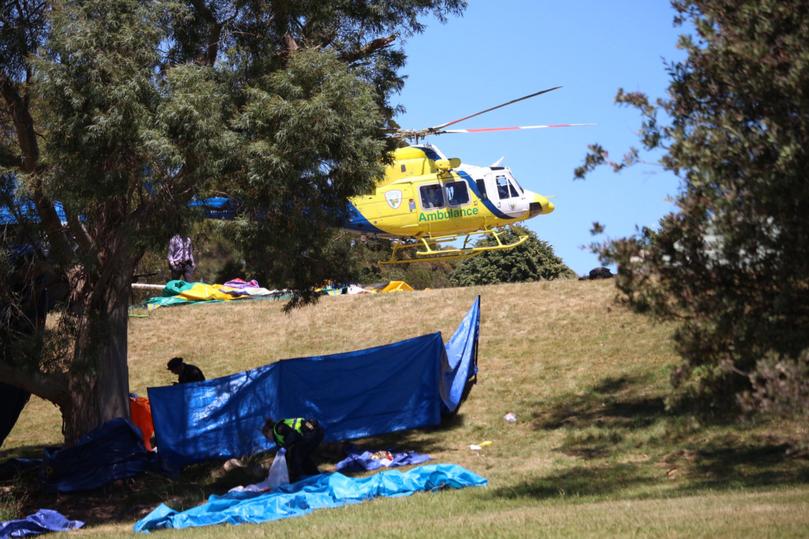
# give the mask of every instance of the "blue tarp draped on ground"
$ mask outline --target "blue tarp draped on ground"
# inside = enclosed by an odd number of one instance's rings
[[[343,459],[335,464],[335,471],[372,471],[384,467],[395,467],[419,464],[432,459],[428,454],[421,454],[414,451],[397,452],[383,451],[367,451],[359,452],[354,450]]]
[[[442,410],[455,411],[459,405],[467,382],[476,371],[475,346],[469,340],[476,341],[480,303],[476,301],[450,343],[452,358],[448,357],[439,332],[365,350],[322,356],[285,360],[252,370],[202,382],[154,388],[148,390],[161,461],[167,470],[177,470],[190,463],[208,459],[237,457],[271,449],[274,445],[263,437],[260,429],[266,418],[311,417],[321,422],[326,430],[326,441],[344,440],[439,424]]]
[[[351,478],[338,473],[312,476],[296,483],[283,485],[268,493],[233,492],[222,496],[211,496],[206,504],[179,513],[162,504],[133,526],[136,532],[146,532],[159,529],[195,527],[226,523],[230,524],[257,523],[304,515],[315,509],[328,508],[357,503],[381,496],[393,497],[410,495],[416,492],[452,488],[456,489],[471,486],[483,486],[487,483],[486,479],[456,465],[445,464],[418,467],[405,472],[389,470],[365,478]]]
[[[140,431],[126,419],[118,418],[107,422],[79,439],[75,446],[59,449],[45,449],[44,457],[45,482],[47,486],[60,492],[73,492],[93,489],[115,480],[133,476],[148,469],[158,469],[153,455],[146,451],[142,443]]]
[[[42,534],[49,532],[56,532],[72,530],[83,526],[85,522],[79,521],[71,521],[58,512],[50,509],[41,509],[36,512],[22,519],[0,522],[0,538],[4,539],[12,537],[24,537]]]

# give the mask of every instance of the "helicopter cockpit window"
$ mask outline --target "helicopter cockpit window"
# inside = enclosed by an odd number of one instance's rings
[[[422,206],[425,209],[440,208],[444,206],[443,191],[441,185],[435,184],[420,187]]]
[[[447,197],[448,205],[453,206],[469,203],[469,197],[466,183],[462,181],[458,181],[445,184],[445,189]]]
[[[497,175],[496,178],[496,183],[498,192],[498,196],[501,200],[503,199],[510,198],[519,197],[519,194],[513,184],[509,181],[507,177],[503,175]]]
[[[481,196],[482,200],[486,200],[488,197],[486,190],[485,181],[484,179],[475,179],[478,189],[478,190]]]
[[[502,175],[496,176],[496,183],[498,195],[499,199],[506,199],[511,197],[509,190],[509,183],[506,177]]]

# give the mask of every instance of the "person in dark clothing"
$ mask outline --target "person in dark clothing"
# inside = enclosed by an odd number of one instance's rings
[[[183,357],[173,357],[167,364],[167,368],[172,372],[178,376],[178,383],[181,384],[191,382],[205,381],[205,377],[199,368],[191,364],[184,363]]]
[[[324,430],[315,419],[297,418],[292,418],[276,421],[270,418],[265,422],[262,431],[267,439],[286,449],[286,459],[289,477],[291,482],[295,482],[304,476],[315,475],[320,473],[312,458],[314,453],[324,438]]]

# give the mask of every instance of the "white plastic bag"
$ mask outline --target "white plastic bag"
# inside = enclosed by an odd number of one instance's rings
[[[270,468],[267,480],[265,482],[270,490],[284,484],[289,483],[289,478],[287,465],[285,455],[286,451],[285,448],[281,448],[276,454],[272,464]]]
[[[245,486],[240,486],[232,488],[229,492],[263,492],[271,490],[283,484],[289,483],[288,469],[285,456],[286,448],[281,448],[276,454],[269,471],[268,476],[265,480],[258,483]]]

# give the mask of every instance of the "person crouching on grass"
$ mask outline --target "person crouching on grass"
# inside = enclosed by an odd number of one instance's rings
[[[295,482],[305,476],[316,475],[320,473],[312,457],[324,438],[324,430],[315,419],[297,418],[291,418],[277,421],[269,417],[262,428],[263,435],[269,440],[286,449],[286,459],[290,483]]]

